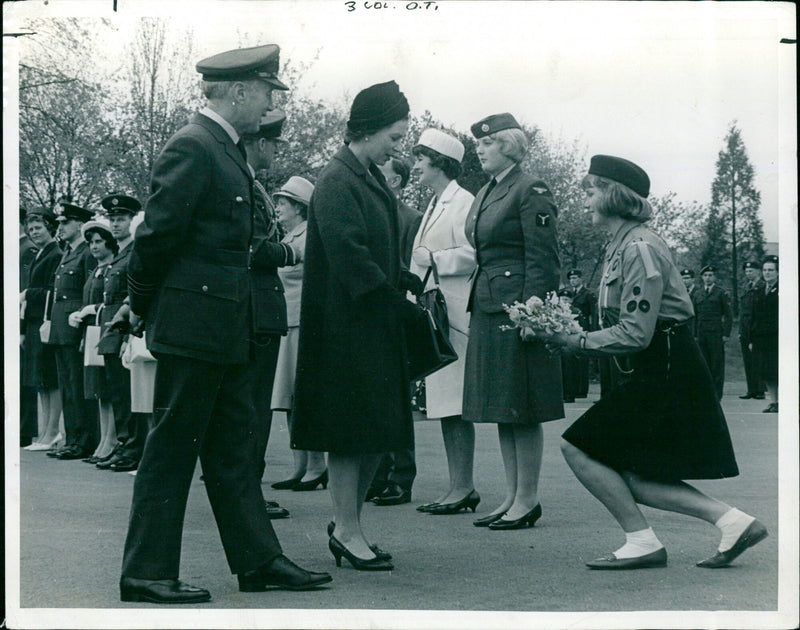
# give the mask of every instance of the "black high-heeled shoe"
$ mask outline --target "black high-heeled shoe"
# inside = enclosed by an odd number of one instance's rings
[[[388,552],[381,550],[376,543],[368,546],[377,557],[382,560],[387,560],[387,561],[392,559],[392,555]],[[335,529],[335,521],[329,521],[327,528],[327,533],[330,538],[332,536]]]
[[[429,512],[431,508],[440,505],[438,502],[432,502],[430,503],[421,505],[416,508],[417,511],[422,512]]]
[[[455,514],[463,510],[471,509],[474,513],[480,501],[480,497],[476,491],[472,490],[468,495],[459,501],[447,504],[441,504],[432,507],[426,511],[430,514],[439,515],[446,515]]]
[[[383,560],[377,557],[369,559],[363,559],[358,557],[353,554],[340,542],[332,535],[329,540],[329,548],[336,561],[336,567],[341,567],[341,560],[344,556],[356,570],[369,571],[376,571],[393,570],[394,566],[387,560]]]
[[[491,524],[499,520],[504,516],[505,512],[500,512],[502,513],[493,514],[477,519],[473,521],[473,525],[477,527],[487,527]]]
[[[291,488],[294,491],[314,491],[320,483],[323,489],[327,489],[328,479],[328,472],[326,468],[321,475],[314,479],[306,481],[300,481]]]
[[[534,526],[536,521],[541,517],[542,513],[541,505],[537,504],[534,508],[518,519],[514,520],[508,520],[501,518],[488,525],[489,529],[496,530],[510,530],[526,528]]]
[[[299,483],[301,482],[302,477],[288,479],[271,484],[271,488],[280,490],[285,489],[291,489]]]

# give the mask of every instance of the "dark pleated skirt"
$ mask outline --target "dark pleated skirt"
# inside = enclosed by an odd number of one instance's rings
[[[562,380],[560,357],[550,353],[540,341],[523,342],[516,330],[501,330],[500,326],[511,324],[506,313],[485,313],[478,310],[472,313],[466,359],[462,418],[471,422],[511,423],[530,425],[563,418]]]
[[[21,359],[22,385],[34,388],[40,391],[48,391],[58,387],[58,380],[55,357],[54,346],[42,344],[39,331],[40,322],[27,322],[25,326],[25,340]]]
[[[597,460],[618,471],[629,471],[649,479],[669,481],[734,477],[739,473],[724,415],[717,399],[712,379],[688,325],[673,326],[671,333],[660,329],[656,332],[648,348],[629,357],[632,373],[569,427],[562,436],[569,442]]]

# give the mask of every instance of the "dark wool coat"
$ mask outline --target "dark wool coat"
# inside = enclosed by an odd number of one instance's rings
[[[282,286],[277,276],[277,266],[287,263],[287,247],[268,240],[255,216],[253,176],[242,154],[226,131],[208,117],[198,113],[192,121],[171,137],[154,164],[150,195],[145,208],[145,219],[137,229],[128,264],[128,285],[133,312],[146,316],[147,340],[150,350],[221,364],[246,363],[250,357],[250,340],[257,334],[286,334],[286,309]]]
[[[80,310],[83,305],[83,288],[87,279],[97,266],[97,260],[90,255],[87,242],[82,240],[76,247],[63,255],[56,271],[51,310],[51,328],[49,344],[66,346],[71,345],[78,346],[81,339],[81,330],[68,325],[68,317],[72,312]]]
[[[397,207],[395,197],[387,187],[380,171],[373,165],[368,172],[348,147],[343,147],[323,170],[315,187],[309,208],[301,314],[292,444],[295,449],[349,453],[382,452],[414,447],[404,335],[399,317],[393,310],[364,300],[364,296],[386,282],[397,288],[400,268]]]

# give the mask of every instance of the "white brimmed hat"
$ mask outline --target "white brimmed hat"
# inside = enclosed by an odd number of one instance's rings
[[[419,138],[416,146],[423,146],[455,160],[460,163],[463,158],[465,150],[463,145],[459,140],[452,136],[437,129],[430,128],[423,131]]]
[[[301,203],[308,206],[315,186],[305,178],[297,176],[292,176],[278,191],[273,194],[273,197],[283,196]]]
[[[81,230],[82,235],[85,240],[87,239],[87,232],[93,229],[100,229],[106,232],[110,235],[112,234],[110,222],[104,216],[97,215],[82,225]]]

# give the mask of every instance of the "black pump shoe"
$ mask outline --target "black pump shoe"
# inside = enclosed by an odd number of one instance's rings
[[[363,559],[358,557],[353,554],[341,543],[332,535],[329,540],[329,548],[336,561],[336,567],[341,567],[341,560],[344,556],[356,570],[367,571],[377,571],[394,570],[393,564],[387,560],[383,560],[377,557],[369,559]]]
[[[301,477],[296,478],[292,478],[270,484],[272,488],[280,490],[285,489],[291,489],[301,481]]]
[[[500,512],[502,513],[492,514],[473,521],[473,525],[477,527],[487,527],[491,524],[499,520],[504,516],[505,512]]]
[[[463,510],[471,509],[474,513],[480,501],[480,495],[473,489],[468,495],[459,501],[447,504],[441,504],[432,507],[427,510],[428,514],[439,515],[448,515],[455,514]]]
[[[527,528],[534,526],[536,521],[541,517],[542,513],[541,505],[537,504],[533,509],[518,519],[512,520],[507,520],[501,517],[501,518],[488,525],[489,529],[496,530],[510,530]]]
[[[322,485],[323,490],[327,488],[328,480],[328,472],[326,469],[321,475],[314,479],[306,481],[300,481],[291,488],[294,491],[312,491],[316,489],[318,485]]]
[[[384,551],[375,544],[373,544],[368,546],[371,549],[378,559],[385,560],[392,560],[392,555],[388,552]],[[335,529],[335,521],[329,521],[327,528],[327,533],[329,537],[332,537]]]

